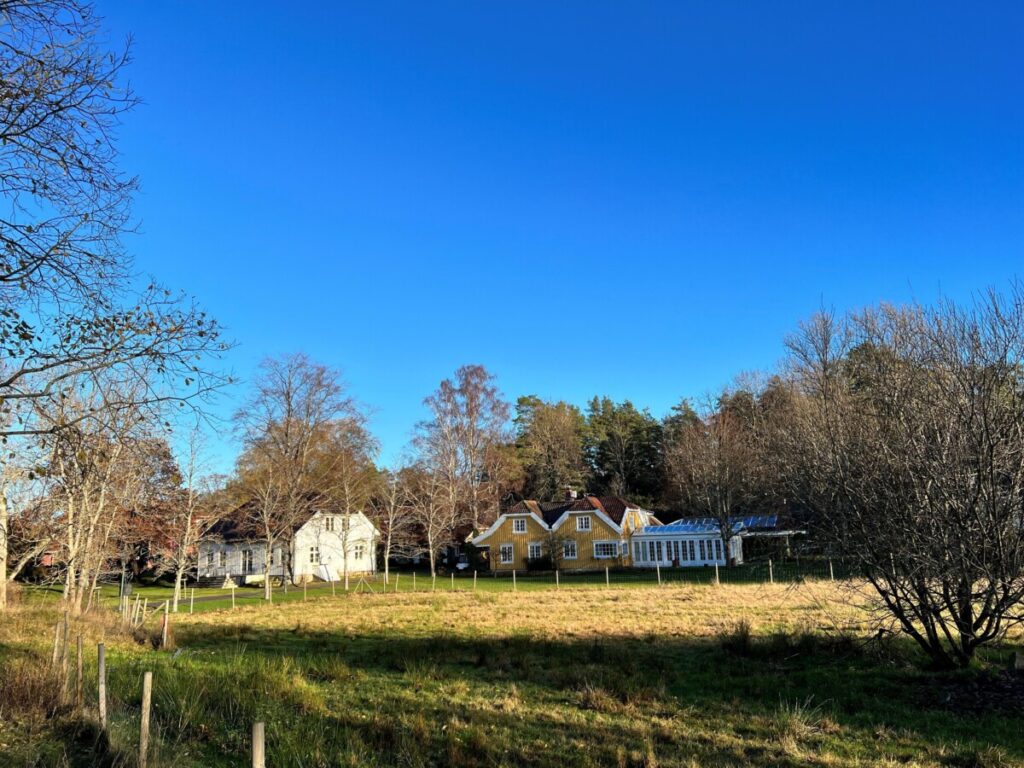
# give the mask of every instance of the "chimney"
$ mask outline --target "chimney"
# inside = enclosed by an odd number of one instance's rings
[[[565,500],[569,501],[577,499],[577,494],[576,490],[571,487],[567,486],[565,489]]]

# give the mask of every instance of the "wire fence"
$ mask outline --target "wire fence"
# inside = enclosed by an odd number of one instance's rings
[[[816,558],[754,561],[735,566],[715,566],[635,568],[608,568],[597,571],[534,571],[520,570],[488,571],[468,569],[432,575],[428,572],[407,570],[350,575],[347,584],[341,580],[331,582],[315,581],[297,585],[291,584],[273,588],[268,602],[262,585],[222,588],[186,589],[179,601],[178,612],[193,612],[279,604],[364,593],[485,592],[508,592],[573,589],[637,589],[686,584],[698,585],[731,584],[789,584],[812,580],[842,580],[854,576],[847,564],[838,559]],[[137,609],[134,602],[120,600],[121,609],[147,616],[146,600],[151,610],[170,598],[170,589],[141,588],[132,600],[144,604]],[[119,598],[114,596],[107,599],[117,607]]]

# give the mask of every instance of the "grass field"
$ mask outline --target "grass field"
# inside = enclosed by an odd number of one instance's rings
[[[960,706],[959,692],[983,690],[1017,639],[984,655],[977,668],[953,675],[928,672],[913,648],[898,640],[869,638],[860,612],[828,581],[791,585],[673,585],[655,589],[628,588],[329,595],[322,591],[308,601],[180,615],[174,623],[178,654],[154,650],[118,633],[116,621],[94,617],[83,626],[91,650],[102,636],[110,649],[111,729],[100,763],[95,730],[71,711],[45,718],[54,683],[43,673],[56,615],[51,601],[27,601],[0,625],[0,754],[3,766],[133,765],[142,672],[154,670],[154,720],[158,731],[150,766],[246,766],[250,725],[254,720],[266,720],[269,766],[664,766],[888,765],[995,766],[1024,764],[1024,736],[1020,711]],[[91,697],[95,653],[86,653],[87,699]]]

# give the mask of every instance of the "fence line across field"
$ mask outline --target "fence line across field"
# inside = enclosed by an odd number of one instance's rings
[[[655,564],[649,569],[607,567],[599,571],[584,572],[564,569],[542,572],[518,569],[503,571],[481,571],[470,569],[431,574],[413,571],[391,571],[385,581],[384,573],[353,575],[347,589],[342,581],[303,581],[300,592],[289,592],[286,585],[271,589],[271,601],[265,600],[262,582],[220,590],[209,588],[198,593],[192,588],[189,595],[189,612],[193,613],[197,606],[220,610],[229,607],[278,604],[297,599],[305,600],[344,596],[365,592],[383,593],[436,592],[510,591],[598,587],[623,589],[678,585],[785,584],[809,580],[835,580],[852,576],[845,565],[832,559],[776,562],[773,558],[736,566],[711,565],[694,567],[674,567]],[[170,610],[165,602],[159,601],[150,608],[148,598],[137,598],[128,621],[133,626],[141,626],[153,615]],[[428,580],[425,584],[420,576],[426,576]],[[438,584],[439,575],[445,580]]]

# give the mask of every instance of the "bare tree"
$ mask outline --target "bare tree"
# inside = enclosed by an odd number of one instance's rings
[[[418,552],[420,548],[417,536],[417,520],[414,491],[410,486],[410,472],[406,467],[391,471],[386,471],[370,504],[371,517],[382,534],[382,557],[384,565],[384,583],[389,584],[390,561],[393,556],[410,556]]]
[[[714,519],[718,526],[729,562],[732,540],[738,533],[735,520],[756,503],[763,494],[764,475],[759,444],[750,420],[729,407],[724,407],[729,397],[725,395],[718,398],[708,398],[701,413],[690,411],[691,417],[679,419],[666,429],[664,453],[668,481],[691,511]]]
[[[879,617],[914,639],[939,666],[968,665],[976,650],[1024,621],[1024,296],[1017,286],[1007,297],[991,294],[965,307],[946,302],[937,306],[881,307],[839,318],[825,313],[808,322],[789,342],[793,380],[801,396],[780,436],[793,489],[821,513],[824,529],[867,578],[878,598]]]
[[[457,509],[451,505],[449,482],[448,478],[425,467],[418,467],[411,474],[412,512],[414,521],[420,532],[429,561],[431,574],[436,576],[437,568],[437,557],[441,550],[450,543],[460,521]]]
[[[278,359],[267,359],[261,365],[251,398],[236,414],[235,419],[245,447],[238,464],[237,490],[243,502],[241,512],[243,525],[262,538],[266,565],[265,598],[270,599],[271,582],[269,568],[274,550],[280,546],[283,560],[295,529],[317,509],[328,505],[333,477],[324,471],[321,450],[332,429],[357,417],[354,403],[345,393],[345,388],[337,371],[312,361],[301,353]],[[292,563],[281,563],[289,571]]]
[[[450,514],[457,519],[463,519],[477,530],[488,511],[495,511],[500,493],[500,478],[494,476],[494,470],[501,466],[496,460],[495,447],[505,441],[509,408],[494,383],[494,378],[483,366],[469,365],[457,369],[455,378],[442,381],[438,389],[424,401],[430,412],[430,419],[420,424],[416,444],[422,459],[444,485]]]

